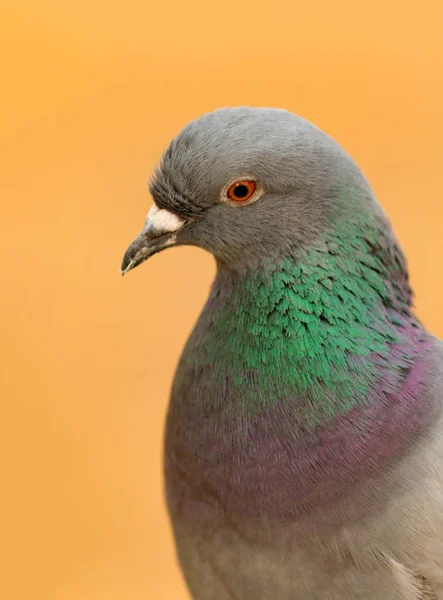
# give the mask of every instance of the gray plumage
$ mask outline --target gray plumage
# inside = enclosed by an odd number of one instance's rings
[[[175,378],[167,422],[165,457],[167,499],[180,562],[194,600],[443,600],[443,344],[424,329],[413,313],[406,262],[390,225],[359,168],[335,141],[301,118],[280,109],[220,109],[187,125],[165,152],[150,187],[157,208],[149,215],[145,228],[129,248],[121,265],[123,274],[165,247],[191,244],[212,252],[217,262],[217,276],[206,305],[182,355]],[[232,185],[246,185],[253,191],[249,204],[231,196]]]

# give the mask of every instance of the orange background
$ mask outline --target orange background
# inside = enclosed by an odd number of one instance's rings
[[[442,280],[443,156],[443,5],[442,0],[357,2],[353,0],[283,1],[168,2],[93,0],[41,0],[25,3],[3,1],[1,7],[1,196],[1,387],[1,523],[0,597],[10,600],[182,600],[188,598],[176,562],[162,495],[162,436],[169,389],[178,355],[204,301],[214,270],[211,256],[187,247],[160,254],[122,280],[118,272],[123,252],[142,225],[151,202],[146,184],[149,173],[170,138],[190,119],[219,106],[245,104],[287,107],[313,121],[332,135],[357,159],[389,214],[409,259],[419,315],[434,333],[443,337]]]

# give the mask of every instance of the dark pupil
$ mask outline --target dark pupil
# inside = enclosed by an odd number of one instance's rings
[[[249,190],[247,186],[243,184],[240,184],[234,188],[234,193],[237,198],[243,198],[247,196],[249,192]]]

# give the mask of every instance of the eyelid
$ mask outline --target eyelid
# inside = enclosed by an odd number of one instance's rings
[[[226,183],[222,189],[220,196],[220,202],[227,204],[231,206],[236,206],[238,207],[243,206],[248,206],[254,203],[263,195],[264,191],[263,187],[257,177],[253,175],[247,173],[240,176],[233,178]],[[248,200],[244,201],[231,200],[228,196],[228,191],[234,184],[239,183],[244,181],[252,181],[256,183],[256,188],[253,194]]]

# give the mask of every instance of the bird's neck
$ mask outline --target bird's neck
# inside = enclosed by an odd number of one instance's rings
[[[385,463],[406,452],[435,419],[437,403],[432,393],[433,341],[412,315],[403,276],[387,278],[384,262],[376,253],[358,256],[358,248],[345,253],[332,243],[310,250],[300,261],[287,257],[272,266],[240,274],[221,268],[205,308],[188,343],[177,372],[168,420],[167,449],[170,482],[183,479],[183,473],[196,484],[197,498],[206,487],[226,499],[226,510],[233,514],[291,518],[316,504],[327,506],[331,499],[353,487],[350,483],[380,470]]]
[[[337,236],[326,236],[315,246],[295,258],[283,257],[274,264],[239,274],[220,268],[199,327],[205,330],[202,345],[194,349],[193,360],[202,367],[209,366],[241,397],[244,407],[259,412],[279,402],[296,401],[305,427],[314,428],[362,404],[380,401],[385,393],[401,394],[405,382],[419,354],[425,351],[426,335],[410,310],[411,298],[406,276],[398,265],[388,265],[386,249],[367,236],[354,238],[351,244]]]

